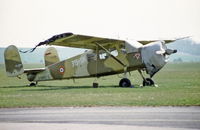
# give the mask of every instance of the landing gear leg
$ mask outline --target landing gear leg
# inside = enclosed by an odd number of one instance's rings
[[[154,86],[155,85],[153,80],[150,78],[145,78],[142,73],[141,70],[138,70],[138,71],[143,79],[143,87],[146,86]]]

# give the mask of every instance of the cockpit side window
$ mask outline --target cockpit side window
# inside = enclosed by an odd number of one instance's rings
[[[105,59],[109,58],[110,55],[104,51],[102,51],[99,55],[100,60],[101,59]],[[113,48],[109,49],[109,52],[114,56],[118,56],[118,50],[117,52],[116,48]]]
[[[105,52],[99,54],[99,58],[102,60],[103,59],[107,59],[108,58],[108,54]]]
[[[111,54],[114,56],[118,56],[118,51],[117,50],[113,50],[112,52],[111,50]]]
[[[99,54],[98,56],[100,60],[104,60],[110,57],[110,56],[106,51],[102,50],[101,51],[100,49]],[[93,51],[87,54],[88,61],[95,60],[97,60],[97,55],[95,51]],[[116,48],[112,48],[108,50],[112,55],[116,57],[117,56],[119,55],[118,50]]]

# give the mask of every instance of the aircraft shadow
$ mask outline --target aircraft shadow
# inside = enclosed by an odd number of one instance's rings
[[[25,89],[21,89],[16,91],[44,91],[59,90],[63,90],[78,89],[98,89],[98,88],[94,88],[91,86],[59,86],[43,85],[39,85],[35,87],[30,87],[26,85],[27,86],[10,86],[0,87],[2,88],[6,88],[4,89],[11,88],[27,88]],[[122,88],[116,85],[101,85],[103,86],[99,86],[99,88],[100,88]],[[133,88],[140,88],[139,85],[135,85],[137,86]],[[125,87],[124,89],[126,89]]]
[[[25,85],[23,86],[8,86],[0,87],[1,88],[25,88],[29,87]]]
[[[78,89],[98,89],[98,88],[94,88],[91,86],[51,86],[47,85],[49,86],[45,85],[39,85],[36,87],[33,88],[35,89],[30,89],[18,90],[21,91],[44,91],[59,90],[63,90]],[[110,85],[108,86],[99,86],[99,88],[119,88],[121,87],[115,85],[111,86]],[[141,88],[137,86],[135,87],[133,88]],[[124,89],[126,89],[125,87]]]

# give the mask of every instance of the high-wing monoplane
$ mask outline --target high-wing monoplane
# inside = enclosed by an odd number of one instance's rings
[[[137,70],[143,79],[143,86],[154,85],[152,78],[167,62],[168,56],[172,54],[177,52],[177,50],[168,49],[165,44],[173,42],[177,40],[144,40],[132,42],[127,41],[123,40],[104,38],[92,36],[81,35],[70,33],[64,33],[62,34],[56,35],[44,41],[39,43],[32,51],[34,51],[38,46],[47,45],[52,45],[68,47],[80,48],[87,49],[84,53],[65,60],[60,61],[57,51],[54,47],[50,47],[46,50],[44,55],[45,63],[45,68],[24,69],[20,56],[19,51],[17,47],[13,45],[8,46],[4,52],[5,62],[6,71],[8,76],[13,77],[17,77],[24,73],[27,75],[27,78],[30,82],[30,86],[33,86],[42,81],[83,78],[92,77],[98,77],[117,74],[123,73],[123,78],[119,82],[120,87],[131,87],[131,81],[127,78],[127,73],[131,71]],[[142,75],[144,70],[150,76],[147,78]],[[98,87],[98,83],[93,83],[93,87]]]

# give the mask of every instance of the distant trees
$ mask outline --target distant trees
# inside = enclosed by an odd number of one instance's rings
[[[183,62],[182,58],[179,57],[179,58],[174,59],[173,62],[178,63],[182,63]]]

